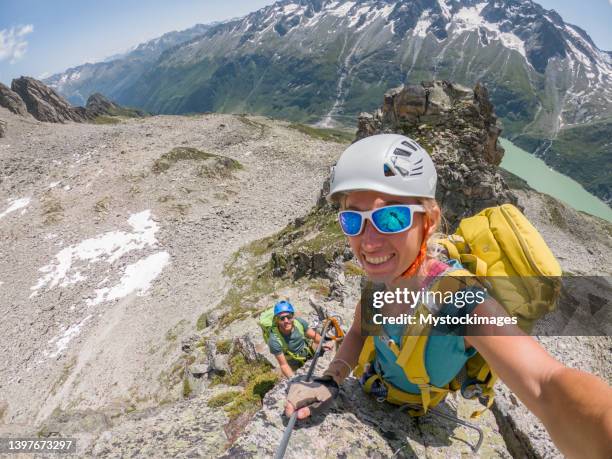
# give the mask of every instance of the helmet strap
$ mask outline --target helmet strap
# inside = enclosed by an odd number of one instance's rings
[[[423,238],[421,246],[418,254],[415,259],[405,272],[400,276],[405,278],[414,276],[422,265],[426,258],[427,252],[427,235],[429,228],[429,219],[426,213],[425,215],[424,220],[423,234]]]

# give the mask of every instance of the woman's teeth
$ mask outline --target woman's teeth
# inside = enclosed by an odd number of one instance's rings
[[[390,259],[393,255],[389,255],[381,257],[371,257],[364,255],[365,260],[369,263],[371,264],[375,264],[376,265],[384,263]]]

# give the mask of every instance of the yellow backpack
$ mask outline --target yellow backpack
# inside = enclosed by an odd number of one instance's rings
[[[435,291],[451,291],[472,283],[477,279],[486,285],[488,293],[500,303],[511,316],[517,317],[519,327],[527,332],[531,330],[535,321],[555,308],[559,296],[561,269],[556,259],[538,232],[517,208],[508,203],[498,207],[488,208],[473,216],[462,220],[456,233],[438,241],[447,251],[449,258],[460,261],[467,270],[459,270],[442,277],[431,289]],[[491,406],[494,395],[493,386],[498,378],[480,354],[476,354],[467,361],[465,369],[444,387],[431,386],[425,363],[425,355],[429,334],[428,325],[414,325],[410,333],[403,337],[400,348],[392,342],[390,346],[397,357],[396,363],[403,369],[409,382],[419,386],[420,394],[406,393],[385,382],[379,375],[375,374],[365,382],[364,388],[368,393],[376,380],[381,381],[387,388],[387,401],[396,404],[414,406],[407,412],[413,416],[423,415],[430,408],[444,400],[449,391],[460,390],[465,398],[477,398],[487,408]],[[356,376],[361,376],[375,356],[374,339],[369,335],[360,354],[358,365],[354,372]],[[415,311],[416,316],[427,313],[427,308],[420,304]],[[477,417],[481,412],[474,412],[471,417]]]

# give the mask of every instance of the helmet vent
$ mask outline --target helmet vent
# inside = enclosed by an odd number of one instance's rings
[[[396,148],[393,153],[394,154],[398,156],[403,156],[407,158],[411,158],[409,157],[413,154],[412,153],[399,148]]]
[[[413,168],[410,173],[410,176],[422,175],[423,171],[422,172],[423,166],[418,166],[420,167]]]
[[[416,152],[417,150],[414,145],[410,143],[407,141],[402,141],[401,144],[407,147]]]

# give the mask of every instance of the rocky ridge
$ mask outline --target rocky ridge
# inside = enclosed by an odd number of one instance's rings
[[[28,111],[27,106],[21,98],[20,95],[6,86],[0,82],[0,106],[5,107],[13,113],[23,116],[28,116]]]
[[[438,185],[436,197],[451,228],[463,217],[477,212],[484,208],[509,202],[514,204],[518,201],[506,184],[497,167],[501,161],[504,151],[497,141],[501,132],[486,88],[478,83],[473,90],[447,81],[436,80],[416,85],[408,85],[385,92],[383,105],[372,114],[362,113],[359,117],[357,139],[379,133],[402,133],[416,139],[431,155],[438,170]]]
[[[12,81],[11,89],[20,96],[27,108],[28,112],[38,120],[46,122],[61,123],[68,121],[83,122],[90,120],[92,116],[82,107],[74,107],[67,101],[53,90],[34,78],[26,77],[21,77]]]
[[[102,117],[114,116],[133,117],[140,117],[146,115],[141,111],[122,107],[99,93],[93,94],[89,97],[86,107],[74,107],[54,90],[43,83],[31,77],[22,77],[14,79],[11,86],[12,90],[0,83],[0,107],[3,107],[20,116],[32,115],[38,121],[55,123],[76,122],[95,122]]]
[[[103,94],[97,93],[93,93],[87,100],[85,108],[90,115],[94,117],[99,116],[145,116],[144,112],[138,110],[125,108],[107,98]]]

